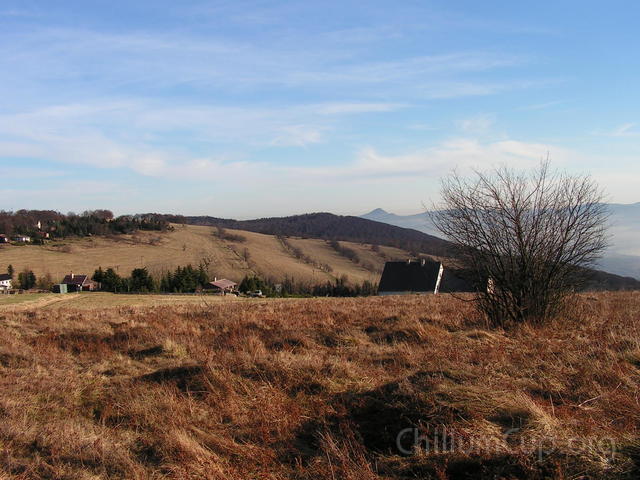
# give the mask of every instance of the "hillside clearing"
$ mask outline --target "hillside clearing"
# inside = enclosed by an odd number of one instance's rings
[[[368,269],[340,256],[322,240],[308,239],[290,239],[301,249],[320,263],[330,265],[333,270],[327,273],[292,256],[275,236],[243,231],[227,230],[231,233],[242,236],[245,240],[240,242],[223,240],[214,235],[215,228],[209,227],[176,225],[173,232],[139,232],[133,235],[102,237],[73,238],[51,242],[43,246],[0,246],[0,270],[4,271],[10,263],[16,272],[31,268],[38,278],[50,273],[54,281],[59,281],[70,272],[91,275],[100,265],[103,269],[112,268],[122,275],[128,275],[134,268],[145,267],[154,275],[189,264],[196,266],[202,262],[206,262],[211,277],[226,278],[239,282],[245,275],[257,275],[279,281],[289,277],[303,283],[316,284],[335,280],[336,276],[346,275],[352,282],[377,281],[385,259],[404,259],[409,257],[408,252],[388,247],[380,247],[385,257],[371,251],[371,246],[346,242],[342,243],[354,250],[374,268]]]

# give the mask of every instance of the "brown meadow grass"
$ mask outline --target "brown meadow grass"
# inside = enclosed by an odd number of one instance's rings
[[[468,302],[448,296],[219,302],[206,305],[119,306],[76,310],[71,304],[50,310],[0,311],[0,479],[97,479],[110,478],[157,479],[343,479],[636,478],[639,474],[640,293],[603,293],[578,297],[565,315],[541,327],[521,327],[508,331],[487,329]],[[414,429],[429,440],[438,435],[438,449],[401,453],[395,439],[403,429]]]

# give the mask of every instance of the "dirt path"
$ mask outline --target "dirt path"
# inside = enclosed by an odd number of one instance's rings
[[[75,295],[55,295],[51,294],[44,297],[29,301],[27,301],[15,304],[0,305],[0,311],[10,311],[12,312],[33,310],[45,307],[53,304],[57,304],[63,302],[67,302],[79,298]]]

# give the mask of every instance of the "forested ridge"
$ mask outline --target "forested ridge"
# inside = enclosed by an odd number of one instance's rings
[[[65,214],[51,210],[19,210],[15,212],[0,211],[0,233],[7,236],[18,235],[30,236],[35,241],[47,234],[52,238],[62,238],[73,236],[122,234],[132,233],[138,230],[148,230],[163,231],[171,228],[169,223],[162,215],[148,214],[124,215],[116,217],[110,210],[92,210],[77,214],[72,212]]]

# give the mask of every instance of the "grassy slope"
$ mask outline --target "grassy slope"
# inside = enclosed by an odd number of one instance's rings
[[[46,311],[32,310],[0,313],[0,478],[270,479],[325,480],[512,478],[638,478],[640,418],[637,395],[640,384],[640,295],[632,293],[582,295],[570,313],[542,328],[520,328],[510,332],[485,329],[467,303],[446,296],[351,299],[267,300],[174,306],[77,309],[70,304]],[[459,449],[452,453],[403,457],[395,449],[395,436],[403,427],[436,425],[454,435]],[[609,438],[615,443],[615,454],[610,454]],[[459,450],[474,445],[467,455]]]
[[[161,234],[154,232],[142,232],[132,235],[105,238],[101,237],[71,239],[42,246],[3,246],[0,250],[0,268],[3,272],[7,265],[12,264],[17,272],[25,268],[33,269],[38,277],[50,272],[56,282],[61,280],[63,276],[71,271],[78,274],[86,273],[91,274],[99,266],[116,268],[120,274],[128,275],[133,268],[145,266],[154,274],[189,263],[196,265],[206,258],[211,262],[209,268],[211,276],[224,277],[239,281],[247,274],[254,273],[280,280],[287,276],[303,282],[320,283],[344,274],[354,281],[361,282],[365,280],[377,281],[384,260],[370,251],[370,247],[348,242],[343,244],[355,250],[376,268],[368,270],[336,254],[324,241],[311,239],[294,239],[295,243],[306,253],[322,263],[331,265],[336,270],[329,275],[295,258],[284,249],[275,236],[229,230],[245,237],[247,242],[235,243],[221,240],[213,236],[211,227],[189,226],[177,226],[175,231]],[[390,258],[406,258],[407,253],[397,249],[382,247]],[[245,248],[249,253],[249,262],[243,258]]]

